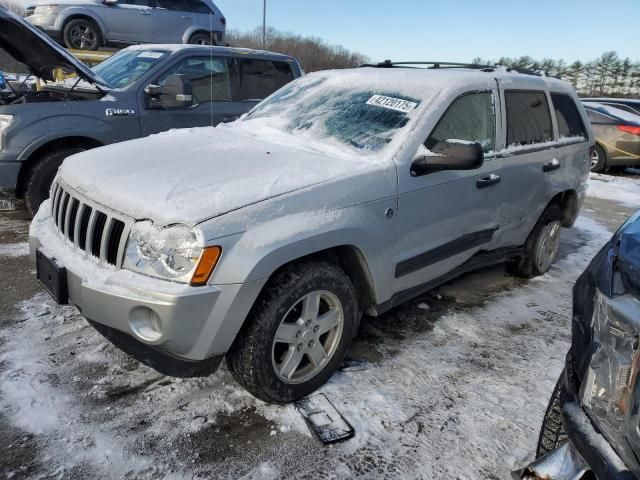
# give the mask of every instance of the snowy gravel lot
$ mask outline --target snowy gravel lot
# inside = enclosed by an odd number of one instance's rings
[[[367,318],[349,355],[362,368],[340,371],[322,390],[356,428],[356,438],[327,448],[312,437],[294,407],[271,407],[254,399],[236,385],[224,367],[209,379],[181,380],[164,377],[126,357],[91,329],[73,307],[56,307],[36,284],[25,246],[28,224],[22,212],[0,213],[0,478],[224,478],[411,478],[508,479],[510,472],[532,458],[541,418],[569,345],[571,288],[575,279],[616,228],[640,203],[640,176],[619,176],[592,176],[593,187],[575,229],[565,231],[559,259],[547,275],[529,282],[508,276],[500,266],[463,277],[377,319]]]

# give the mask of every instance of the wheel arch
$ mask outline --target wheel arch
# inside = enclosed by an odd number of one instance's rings
[[[105,145],[104,143],[90,137],[78,136],[70,136],[50,140],[34,148],[29,154],[26,159],[22,162],[18,178],[16,189],[16,194],[20,199],[23,195],[27,179],[31,170],[43,156],[58,149],[63,148],[80,147],[87,150]]]
[[[566,190],[555,195],[551,200],[547,206],[556,205],[560,207],[562,214],[561,223],[563,227],[568,228],[572,226],[575,222],[579,213],[580,207],[580,203],[577,192],[571,188],[570,190]]]
[[[105,32],[107,32],[107,28],[103,21],[99,19],[99,17],[86,12],[81,12],[75,11],[67,14],[62,20],[60,24],[60,34],[64,39],[64,30],[70,21],[81,19],[90,21],[96,25],[98,29],[103,42],[106,40],[105,36]]]

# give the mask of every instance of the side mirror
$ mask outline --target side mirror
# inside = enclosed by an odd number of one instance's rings
[[[102,0],[102,4],[106,6],[115,6],[118,2],[118,0]]]
[[[187,108],[193,105],[192,85],[190,81],[182,75],[178,74],[172,74],[167,77],[164,85],[149,85],[144,89],[145,94],[146,104],[149,109],[174,109]]]
[[[469,170],[478,169],[483,165],[484,159],[483,147],[478,142],[470,142],[459,140],[450,139],[441,141],[434,145],[431,150],[421,149],[411,165],[411,175],[416,176],[444,170]]]

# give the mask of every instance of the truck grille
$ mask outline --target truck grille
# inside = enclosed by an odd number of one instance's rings
[[[127,237],[125,233],[127,225],[125,219],[119,218],[97,206],[93,206],[85,202],[59,183],[54,183],[51,192],[51,210],[53,223],[58,233],[80,250],[97,258],[108,265],[119,266],[126,244]]]

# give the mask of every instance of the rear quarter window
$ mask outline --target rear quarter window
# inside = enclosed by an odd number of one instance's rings
[[[578,109],[573,99],[570,95],[557,93],[551,93],[552,102],[557,120],[558,128],[560,137],[580,137],[587,138],[587,133]]]
[[[293,72],[289,63],[285,62],[268,60],[240,58],[237,59],[238,67],[238,77],[239,84],[238,95],[238,100],[243,101],[264,99],[294,79]]]
[[[527,145],[545,142],[553,139],[552,124],[548,102],[545,93],[541,91],[505,91],[505,96],[507,123],[507,145],[512,146]]]

